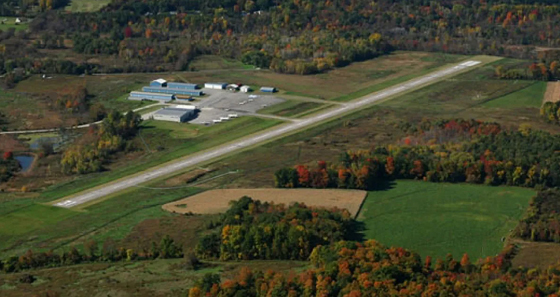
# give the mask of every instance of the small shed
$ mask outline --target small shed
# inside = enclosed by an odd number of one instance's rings
[[[244,93],[247,93],[251,91],[251,90],[250,86],[246,85],[244,85],[240,87],[240,91]]]
[[[150,84],[151,87],[167,87],[167,81],[165,79],[159,78],[160,79],[153,80]]]
[[[234,91],[238,90],[239,89],[239,85],[237,84],[230,84],[227,86],[227,90]]]
[[[226,88],[228,84],[226,83],[219,82],[217,83],[205,83],[204,87],[208,89],[222,89],[220,90],[226,89]]]
[[[277,89],[273,87],[261,87],[260,91],[262,92],[271,93],[277,92]]]

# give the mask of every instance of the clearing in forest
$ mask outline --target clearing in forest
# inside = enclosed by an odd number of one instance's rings
[[[305,205],[318,207],[346,209],[354,216],[357,214],[365,197],[367,192],[358,190],[316,189],[218,189],[204,192],[181,200],[163,205],[163,209],[170,212],[178,213],[213,214],[225,212],[229,207],[229,202],[247,196],[255,200],[271,202],[288,205],[295,202],[304,203]]]
[[[555,102],[560,101],[560,82],[549,82],[547,85],[546,93],[545,94],[543,103],[548,102]]]

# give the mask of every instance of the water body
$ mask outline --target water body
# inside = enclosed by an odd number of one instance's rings
[[[20,164],[22,168],[22,172],[27,172],[30,168],[35,158],[35,157],[27,155],[22,155],[20,156],[15,156],[15,158]]]

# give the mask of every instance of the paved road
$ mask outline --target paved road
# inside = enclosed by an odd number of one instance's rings
[[[10,131],[6,131],[0,132],[0,135],[7,134],[5,135],[12,134],[32,134],[43,133],[56,132],[60,131],[60,128],[53,128],[51,129],[44,129],[28,130]],[[91,123],[75,126],[67,127],[64,129],[81,129],[90,127],[90,126],[99,124],[103,121],[99,121]],[[138,108],[133,110],[135,112],[141,111],[141,110],[161,105],[167,105],[162,103],[157,103],[155,104],[154,104]],[[148,119],[148,117],[145,118],[143,114],[142,119]]]
[[[282,126],[257,134],[252,137],[246,138],[233,143],[209,150],[203,153],[175,161],[165,166],[147,171],[138,175],[120,180],[100,188],[75,196],[54,204],[56,206],[70,208],[132,187],[160,177],[165,176],[184,169],[228,154],[295,131],[323,121],[335,118],[349,112],[361,110],[367,106],[389,97],[423,85],[427,83],[434,82],[444,77],[477,65],[482,62],[477,61],[468,61],[395,86],[348,103],[339,107]]]

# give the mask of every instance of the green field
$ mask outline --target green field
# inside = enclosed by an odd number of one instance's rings
[[[1,215],[0,218],[0,236],[5,238],[8,237],[17,236],[40,230],[42,227],[51,225],[61,220],[70,218],[79,213],[61,208],[36,204],[24,207],[16,211]]]
[[[193,71],[210,70],[215,70],[248,69],[254,69],[255,67],[251,65],[246,65],[239,61],[238,60],[228,59],[222,57],[210,55],[204,55],[196,57],[192,62],[189,63],[189,69],[192,69]]]
[[[493,108],[540,108],[542,104],[543,98],[546,91],[547,86],[547,82],[538,81],[530,85],[525,88],[518,91],[495,99],[485,103],[483,106]]]
[[[452,253],[455,258],[460,258],[465,252],[473,259],[496,255],[502,249],[504,244],[501,239],[508,236],[509,230],[513,229],[524,213],[530,199],[535,192],[529,189],[509,187],[492,187],[479,185],[430,183],[413,181],[397,181],[389,190],[369,192],[358,218],[365,224],[365,236],[369,239],[374,239],[386,245],[398,246],[414,250],[424,256],[429,255],[443,259],[447,253]]]
[[[94,12],[99,10],[107,5],[112,1],[110,0],[70,0],[70,4],[64,9],[66,10],[74,13],[79,12]]]
[[[192,188],[180,188],[161,190],[137,189],[132,193],[128,192],[89,207],[80,212],[38,204],[34,204],[33,200],[28,199],[5,205],[14,208],[10,211],[0,213],[0,259],[10,255],[21,254],[28,249],[43,250],[63,248],[74,245],[80,245],[85,240],[95,240],[100,244],[108,237],[118,240],[123,238],[130,233],[133,227],[146,219],[157,218],[171,215],[161,209],[161,205],[193,194],[199,191]]]
[[[27,30],[29,26],[29,22],[24,22],[26,23],[16,25],[15,22],[16,18],[14,17],[6,17],[0,16],[0,21],[2,21],[5,23],[1,24],[0,25],[0,30],[4,31],[13,28],[17,31],[22,30]]]

